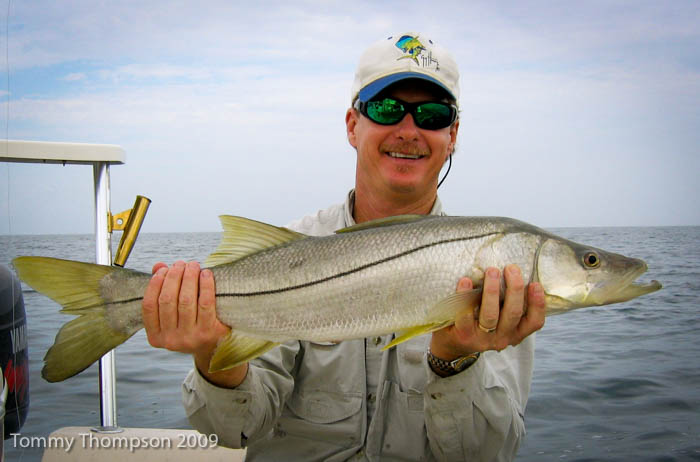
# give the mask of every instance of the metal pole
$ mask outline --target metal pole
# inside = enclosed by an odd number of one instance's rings
[[[93,164],[94,175],[95,207],[96,264],[111,265],[111,235],[108,231],[108,215],[110,208],[109,164],[105,162],[97,162]],[[117,430],[116,392],[115,381],[115,364],[114,351],[112,350],[103,356],[100,360],[99,367],[100,391],[101,427],[97,431],[112,432]]]

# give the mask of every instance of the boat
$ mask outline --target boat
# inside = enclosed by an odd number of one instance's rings
[[[110,351],[99,360],[100,423],[92,427],[76,426],[58,428],[45,438],[49,441],[74,441],[72,447],[67,451],[65,445],[46,445],[41,462],[80,461],[102,460],[106,462],[127,460],[131,461],[186,461],[195,460],[207,462],[227,461],[232,462],[245,460],[245,449],[232,449],[218,446],[211,437],[190,429],[126,428],[119,426],[117,420],[116,385],[117,381],[114,351]],[[106,265],[118,264],[123,267],[136,239],[150,202],[147,198],[138,195],[132,209],[116,214],[111,213],[110,167],[124,164],[126,160],[125,150],[118,145],[36,141],[6,140],[0,154],[0,162],[91,165],[93,169],[94,186],[95,248],[95,263]],[[114,230],[123,231],[119,246],[113,259],[111,253],[111,238]]]

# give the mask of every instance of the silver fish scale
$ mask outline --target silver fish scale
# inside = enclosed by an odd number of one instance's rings
[[[254,254],[232,263],[213,268],[217,287],[217,312],[220,319],[236,330],[273,341],[296,339],[319,341],[340,340],[387,333],[426,323],[431,307],[454,292],[457,280],[464,276],[480,279],[486,266],[502,266],[507,263],[518,263],[526,275],[532,270],[532,260],[540,235],[529,233],[537,229],[515,220],[459,217],[429,217],[412,223],[374,228],[328,236],[302,239]]]
[[[110,308],[105,311],[105,315],[111,327],[115,330],[122,333],[131,334],[143,327],[142,316],[142,297],[129,298],[129,294],[143,294],[151,278],[149,274],[141,273],[130,270],[119,272],[110,273],[100,281],[100,292],[103,299],[111,302],[113,306],[117,305],[119,309]]]

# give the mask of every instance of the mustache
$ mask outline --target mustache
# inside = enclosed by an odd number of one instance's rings
[[[380,152],[399,152],[413,155],[417,155],[426,156],[431,154],[430,148],[423,148],[416,145],[412,143],[405,142],[403,143],[385,143],[380,145]]]

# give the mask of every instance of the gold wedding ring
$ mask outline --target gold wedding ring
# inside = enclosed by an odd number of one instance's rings
[[[485,333],[492,333],[497,330],[497,326],[492,328],[486,328],[479,323],[481,322],[477,322],[478,326],[479,329]]]

